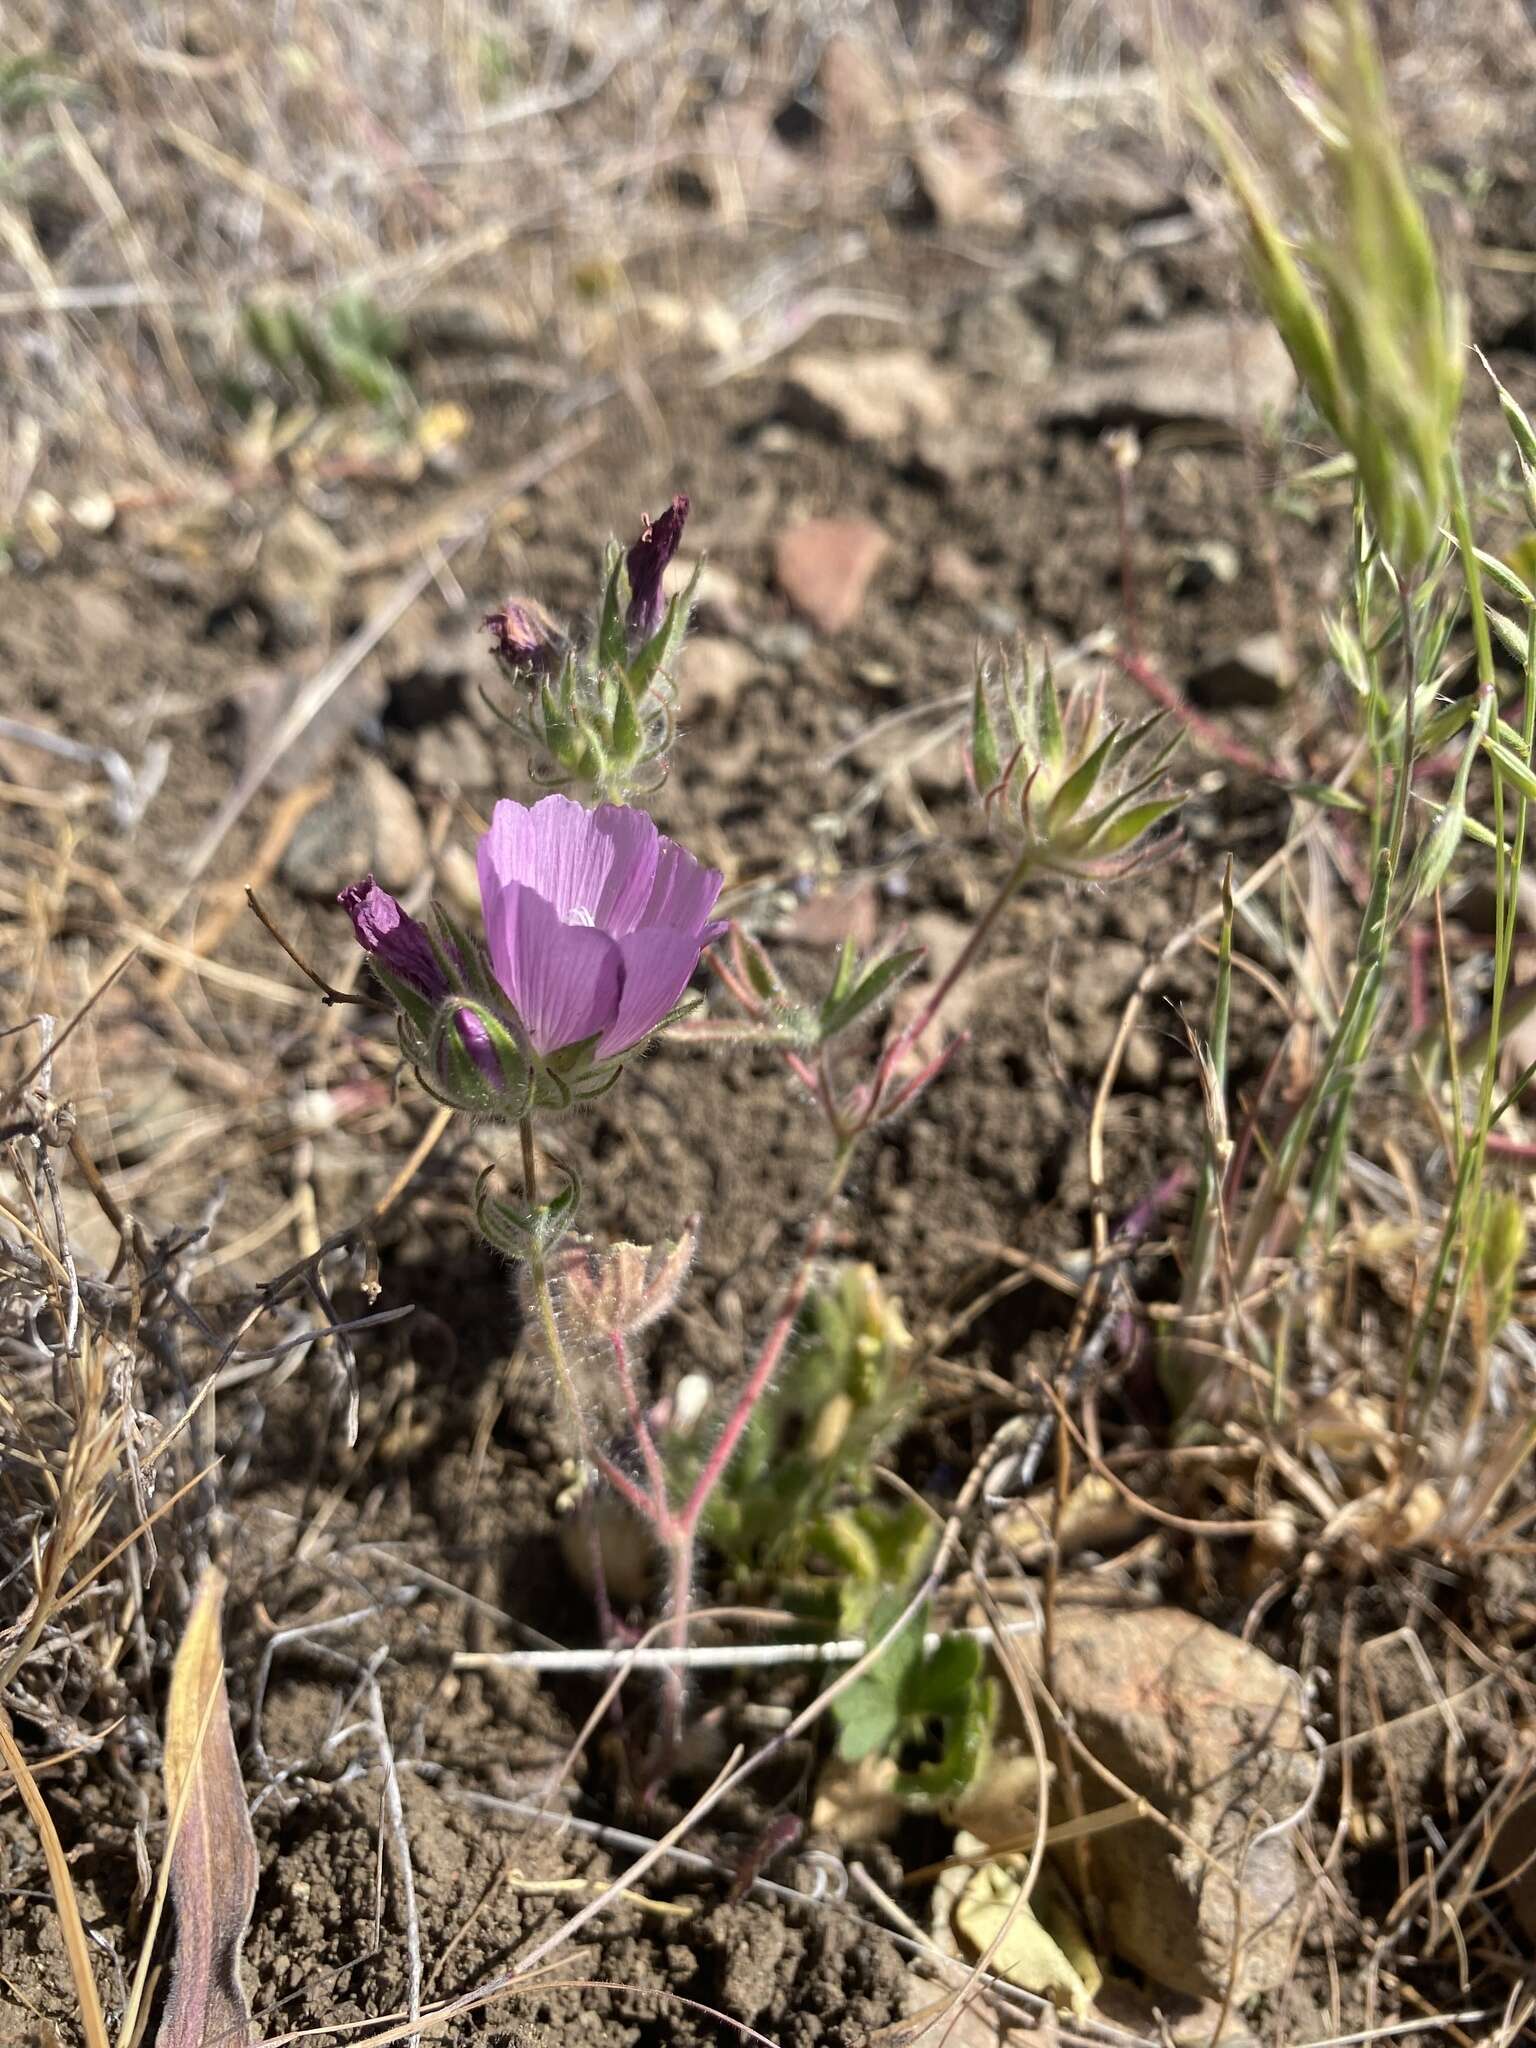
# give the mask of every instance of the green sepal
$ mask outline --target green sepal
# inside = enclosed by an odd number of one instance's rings
[[[627,646],[624,619],[623,591],[628,586],[623,553],[616,542],[610,542],[606,553],[604,569],[605,583],[597,640],[597,660],[600,666],[622,668],[627,664]]]
[[[676,659],[684,640],[693,603],[702,573],[703,563],[699,561],[695,566],[683,591],[670,600],[664,619],[654,635],[639,649],[628,667],[629,681],[637,699],[641,698],[656,675],[667,670]]]
[[[617,686],[610,738],[611,751],[616,772],[621,773],[635,764],[643,749],[644,737],[637,705],[637,692],[627,677],[620,673],[616,679]]]
[[[488,1192],[488,1184],[498,1169],[494,1165],[484,1169],[477,1181],[472,1205],[477,1227],[486,1241],[509,1257],[524,1259],[534,1252],[548,1252],[570,1228],[583,1190],[579,1176],[561,1161],[552,1162],[565,1181],[565,1186],[548,1200],[531,1205],[499,1200]]]
[[[1039,712],[1040,758],[1047,768],[1053,772],[1060,767],[1065,757],[1066,744],[1060,702],[1053,667],[1047,657],[1040,685]]]
[[[1117,853],[1129,847],[1165,818],[1180,808],[1185,800],[1183,794],[1148,801],[1121,811],[1096,828],[1085,843],[1092,853]]]
[[[1115,736],[1113,732],[1102,739],[1089,755],[1073,772],[1051,798],[1046,810],[1046,836],[1050,836],[1064,823],[1074,818],[1095,787],[1114,746]]]
[[[978,794],[984,796],[998,785],[1001,774],[1001,754],[987,699],[984,672],[978,664],[973,693],[970,752],[973,778]]]

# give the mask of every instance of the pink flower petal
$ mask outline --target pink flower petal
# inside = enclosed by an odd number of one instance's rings
[[[532,888],[513,881],[499,888],[486,905],[486,937],[495,973],[537,1052],[548,1055],[612,1026],[620,1009],[623,968],[619,944],[599,930],[562,922],[552,907]]]
[[[623,961],[622,992],[616,1015],[597,1046],[598,1058],[609,1058],[626,1051],[648,1035],[677,1006],[699,961],[700,941],[693,933],[647,927],[627,935],[616,942]]]
[[[724,881],[720,871],[704,867],[674,841],[661,836],[653,883],[637,925],[641,929],[662,928],[701,934]]]
[[[605,805],[591,811],[558,793],[542,799],[530,808],[504,799],[495,805],[491,825],[477,852],[482,896],[489,909],[493,885],[519,883],[531,888],[551,904],[562,921],[574,921],[618,934],[633,929],[646,903],[655,873],[659,835],[647,813],[624,806]]]

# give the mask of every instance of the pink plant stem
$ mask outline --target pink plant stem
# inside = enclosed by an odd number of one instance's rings
[[[1206,749],[1223,757],[1236,766],[1271,780],[1284,780],[1275,767],[1221,730],[1215,723],[1196,711],[1154,666],[1138,654],[1122,649],[1111,649],[1109,656],[1127,677],[1138,684],[1155,702],[1178,720]]]
[[[591,1460],[608,1482],[632,1509],[654,1525],[656,1521],[654,1504],[650,1498],[615,1461],[594,1446],[590,1452]]]
[[[644,1461],[655,1507],[652,1517],[660,1530],[671,1518],[664,1467],[639,1399],[623,1331],[615,1330],[609,1333],[621,1389],[630,1423]]]
[[[693,1531],[674,1521],[669,1544],[671,1577],[671,1636],[673,1647],[681,1653],[687,1650],[691,1610],[694,1546]],[[666,1739],[672,1754],[676,1754],[683,1738],[687,1691],[687,1671],[680,1657],[678,1663],[666,1674],[667,1713]]]
[[[1034,849],[1026,847],[998,890],[991,904],[973,929],[959,955],[939,981],[918,1016],[893,1038],[881,1058],[871,1098],[872,1106],[879,1106],[896,1066],[930,1027],[954,988],[974,964],[1014,895],[1026,878],[1034,862]]]
[[[728,1465],[756,1407],[776,1371],[807,1292],[812,1269],[825,1244],[830,1231],[832,1209],[846,1174],[851,1152],[845,1147],[839,1154],[820,1208],[807,1236],[797,1270],[737,1403],[714,1445],[676,1522],[691,1540],[707,1502]]]

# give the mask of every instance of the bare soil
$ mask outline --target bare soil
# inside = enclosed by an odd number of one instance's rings
[[[1179,193],[1179,169],[1141,130],[1083,136],[1053,168],[1019,164],[1028,202],[1022,230],[880,224],[842,283],[905,307],[899,335],[961,381],[968,473],[941,479],[907,449],[848,447],[782,416],[782,357],[713,389],[680,357],[593,409],[594,438],[453,559],[229,833],[169,954],[139,961],[62,1053],[55,1074],[117,1199],[152,1233],[208,1225],[194,1298],[216,1328],[231,1327],[249,1288],[376,1202],[429,1122],[433,1105],[396,1079],[383,1015],[323,1008],[243,911],[188,965],[253,871],[272,916],[328,979],[356,972],[344,917],[276,874],[296,785],[342,786],[372,754],[411,788],[434,850],[465,845],[496,795],[528,791],[519,749],[483,709],[478,615],[520,588],[568,615],[589,602],[601,541],[683,488],[696,506],[686,544],[735,581],[701,623],[761,653],[762,669],[729,700],[688,706],[676,772],[654,805],[661,827],[724,867],[736,902],[811,988],[845,929],[909,925],[942,958],[1004,857],[967,797],[959,737],[903,766],[895,739],[953,716],[979,643],[1018,631],[1063,650],[1125,616],[1115,472],[1096,432],[1049,421],[1047,398],[1121,326],[1238,306],[1231,250],[1174,196],[1161,236],[1083,172],[1096,150]],[[321,1351],[219,1398],[220,1544],[230,1575],[229,1684],[255,1804],[264,1877],[246,1957],[263,2031],[341,2026],[403,2008],[405,1919],[359,1678],[375,1671],[400,1773],[429,1989],[463,1990],[503,1967],[624,1860],[617,1846],[531,1827],[497,1802],[538,1798],[595,1702],[593,1684],[451,1668],[453,1651],[593,1641],[592,1604],[568,1567],[567,1462],[546,1389],[520,1365],[515,1282],[468,1227],[486,1135],[454,1127],[379,1233],[377,1309],[415,1312],[357,1340],[355,1441],[344,1373]],[[370,615],[436,515],[495,487],[552,428],[536,389],[513,381],[466,393],[475,423],[460,473],[406,485],[261,483],[203,519],[152,507],[0,584],[0,696],[7,714],[139,761],[163,741],[171,766],[139,824],[115,836],[99,813],[7,809],[7,836],[47,905],[53,955],[29,1002],[69,1016],[112,952],[145,923],[232,786],[285,675],[310,672]],[[1013,909],[962,1018],[971,1039],[915,1113],[865,1154],[837,1214],[836,1249],[875,1262],[921,1331],[937,1330],[1007,1272],[999,1245],[1069,1272],[1090,1238],[1087,1115],[1124,1000],[1151,951],[1209,901],[1227,852],[1247,868],[1282,841],[1290,804],[1277,782],[1197,747],[1181,849],[1150,883],[1033,891]],[[725,2039],[718,2011],[791,2048],[855,2048],[902,2015],[907,1963],[864,1912],[731,1899],[731,1874],[778,1813],[805,1814],[817,1757],[802,1749],[691,1842],[715,1868],[667,1865],[589,1928],[561,1981],[463,2022],[491,2040],[684,2044]],[[702,1216],[694,1279],[649,1361],[658,1388],[695,1366],[728,1381],[758,1335],[828,1166],[824,1136],[771,1057],[663,1045],[558,1139],[585,1178],[585,1230],[649,1243]],[[1280,588],[1305,657],[1336,565],[1348,507],[1300,516],[1268,493],[1307,451],[1176,423],[1145,430],[1130,519],[1137,637],[1177,689],[1223,649],[1274,626]],[[55,1726],[29,1691],[15,1696],[18,1728],[39,1755],[105,1730],[44,1778],[94,1936],[127,1955],[146,1906],[139,1857],[159,1829],[152,1712],[161,1680],[140,1672]],[[1400,1585],[1302,1589],[1255,1615],[1218,1545],[1167,1542],[1140,1579],[1301,1667],[1327,1668],[1341,1636],[1390,1631],[1413,1602],[1447,1691],[1471,1669],[1451,1633],[1484,1641],[1489,1589],[1405,1567]],[[899,1465],[943,1507],[991,1432],[1053,1366],[1072,1300],[1038,1277],[963,1328]],[[1199,1157],[1200,1123],[1188,1029],[1208,997],[1210,961],[1196,948],[1137,1029],[1107,1113],[1114,1219]],[[1385,1820],[1342,1864],[1351,1910],[1307,1943],[1291,2009],[1264,2022],[1275,2041],[1323,2032],[1329,1968],[1349,1979],[1399,1874],[1394,1811],[1446,1813],[1497,1762],[1498,1733],[1450,1763],[1432,1721],[1425,1754],[1362,1795]],[[658,1800],[636,1783],[636,1732],[604,1721],[566,1784],[578,1818],[654,1836],[788,1689],[728,1683],[700,1692],[700,1754]],[[773,541],[790,520],[821,513],[874,517],[895,543],[858,623],[832,640],[800,629],[772,585]],[[0,1987],[18,2017],[67,2013],[69,1983],[40,1858],[16,1801],[0,1804]],[[290,501],[305,498],[345,551],[335,611],[298,644],[253,592],[258,541]],[[1209,711],[1223,742],[1304,776],[1335,712],[1308,680],[1285,709]],[[1536,324],[1501,272],[1471,270],[1475,315],[1502,378],[1536,396]],[[1531,253],[1528,165],[1495,142],[1470,237]],[[1099,1392],[1099,1427],[1157,1437],[1168,1411],[1149,1369],[1128,1352]],[[62,794],[81,772],[0,738],[0,779]],[[889,324],[844,314],[817,326],[818,350],[890,346]],[[1026,328],[1049,337],[1055,368],[1029,388],[998,371]],[[1254,1085],[1276,1041],[1249,989],[1237,1087]],[[150,1603],[148,1653],[164,1658],[184,1593],[172,1567]],[[70,1214],[103,1269],[112,1238],[76,1179]],[[1353,1726],[1424,1705],[1405,1676],[1401,1695],[1354,1701]],[[463,365],[441,352],[419,366],[423,394],[463,388]],[[959,598],[934,573],[944,547],[975,565],[975,594]],[[1530,1587],[1503,1587],[1499,1626],[1530,1634]],[[1427,2000],[1463,1997],[1442,1958],[1414,1979]],[[1157,1231],[1133,1271],[1151,1289],[1168,1275]],[[1484,82],[1511,133],[1530,97]],[[731,269],[743,252],[701,234],[699,260]],[[480,288],[516,293],[517,264],[502,255]],[[1236,552],[1234,580],[1203,575],[1213,542]],[[335,1301],[343,1315],[368,1308],[354,1269]],[[807,1841],[769,1873],[803,1879]]]

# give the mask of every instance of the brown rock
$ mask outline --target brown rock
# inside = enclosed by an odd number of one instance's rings
[[[890,537],[871,520],[818,518],[795,525],[781,535],[775,551],[775,577],[778,585],[795,609],[823,634],[836,634],[857,619],[872,579],[892,546]]]
[[[410,791],[376,758],[369,758],[305,815],[291,840],[280,869],[285,882],[299,894],[324,901],[371,870],[384,888],[398,893],[410,887],[423,873],[428,858],[425,834]]]
[[[279,645],[294,647],[329,638],[334,612],[343,587],[345,552],[329,528],[299,504],[291,503],[278,514],[262,536],[249,592],[266,616],[274,639]]]
[[[416,786],[425,789],[485,789],[496,780],[495,765],[488,742],[468,715],[458,713],[441,722],[424,728],[414,739],[409,768]]]
[[[728,637],[698,634],[686,642],[677,668],[681,716],[686,720],[706,708],[725,709],[731,706],[746,683],[763,672],[763,662],[753,651]]]
[[[920,350],[902,348],[845,354],[803,352],[788,365],[783,394],[784,408],[794,420],[830,437],[857,443],[888,444],[920,430],[944,429],[954,421],[955,403],[949,380]]]
[[[1289,409],[1296,392],[1295,372],[1286,349],[1271,325],[1202,315],[1179,320],[1162,327],[1123,327],[1107,337],[1084,373],[1067,379],[1050,400],[1046,415],[1051,421],[1095,427],[1126,424],[1148,427],[1178,423],[1220,427],[1233,431],[1260,428]]]
[[[911,216],[918,225],[945,227],[983,226],[1000,227],[1016,224],[1022,211],[1018,199],[1003,188],[993,166],[942,144],[925,144],[914,151],[911,161],[913,192]]]
[[[372,867],[380,883],[389,890],[404,891],[422,876],[428,860],[427,840],[415,802],[408,788],[380,761],[372,757],[364,762],[358,784],[373,827]]]
[[[867,144],[888,133],[901,116],[898,91],[886,68],[868,47],[848,35],[833,35],[823,50],[815,78],[815,99],[825,143],[835,150]]]
[[[1262,1837],[1264,1829],[1296,1812],[1311,1785],[1315,1764],[1305,1746],[1297,1678],[1256,1649],[1190,1614],[1167,1607],[1116,1612],[1067,1606],[1058,1611],[1052,1671],[1052,1694],[1093,1756],[1179,1828],[1179,1837],[1154,1820],[1123,1826],[1091,1861],[1092,1882],[1115,1950],[1157,1982],[1193,1997],[1224,1997],[1232,1970],[1234,1939],[1240,1940],[1234,1995],[1236,2004],[1285,1980],[1298,1913],[1296,1861],[1289,1836]],[[1078,1766],[1081,1787],[1091,1809],[1109,1806],[1123,1796]],[[1212,1860],[1241,1875],[1240,1900]]]

